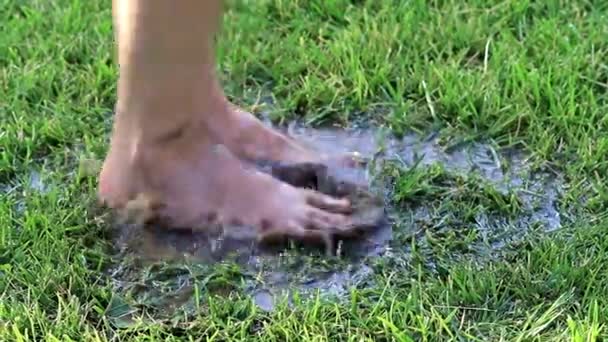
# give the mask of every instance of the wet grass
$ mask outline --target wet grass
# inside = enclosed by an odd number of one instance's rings
[[[473,173],[459,174],[435,166],[415,168],[397,163],[386,166],[393,180],[392,199],[402,215],[395,225],[396,237],[388,255],[368,262],[374,274],[366,283],[355,286],[343,301],[312,300],[264,313],[243,295],[239,271],[230,266],[192,270],[186,278],[196,278],[194,310],[165,320],[151,311],[141,321],[130,315],[129,301],[104,271],[111,263],[107,230],[94,211],[95,178],[79,177],[80,158],[102,158],[106,150],[117,77],[113,49],[110,1],[19,1],[0,0],[0,267],[0,340],[350,340],[562,340],[583,341],[605,339],[608,313],[608,236],[605,222],[607,206],[608,101],[608,6],[602,1],[343,1],[232,1],[218,52],[225,88],[234,101],[255,111],[267,111],[278,121],[301,117],[313,124],[372,121],[397,133],[438,130],[442,146],[448,149],[466,142],[488,140],[499,149],[523,150],[529,175],[550,170],[564,178],[557,204],[564,218],[558,228],[549,230],[519,218],[532,213],[521,193],[505,192]],[[475,217],[480,213],[501,218],[506,236],[497,249]],[[425,205],[428,216],[416,221],[406,215]],[[160,279],[141,279],[163,290]],[[227,295],[223,288],[235,289]]]

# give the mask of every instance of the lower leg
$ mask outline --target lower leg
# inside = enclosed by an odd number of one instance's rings
[[[179,130],[183,125],[202,120],[198,109],[207,108],[207,115],[223,111],[227,104],[215,76],[215,63],[213,53],[213,38],[221,19],[221,1],[184,1],[177,4],[173,2],[160,0],[136,1],[115,0],[119,48],[118,57],[120,72],[118,91],[117,116],[129,115],[137,127],[142,127],[137,138],[148,142],[161,138],[167,133]]]
[[[113,0],[113,19],[118,49],[119,78],[116,111],[110,150],[101,177],[100,191],[103,196],[123,203],[131,194],[135,185],[121,170],[127,160],[132,161],[138,146],[150,146],[164,136],[174,134],[200,116],[198,108],[207,108],[208,112],[221,111],[223,99],[213,85],[212,37],[219,23],[221,1],[188,1],[176,6],[170,2],[157,0],[143,1]],[[204,17],[194,16],[199,13],[205,13]]]
[[[115,23],[118,33],[118,39],[123,41],[119,45],[119,62],[121,66],[121,73],[133,73],[135,77],[123,76],[119,82],[119,95],[118,112],[127,107],[138,105],[132,101],[142,102],[148,104],[161,113],[171,112],[179,108],[171,107],[180,104],[185,105],[190,101],[196,101],[210,109],[196,119],[203,122],[214,139],[228,147],[235,154],[242,159],[298,162],[317,161],[327,159],[295,142],[284,135],[263,125],[262,122],[249,113],[237,109],[229,104],[215,74],[215,63],[213,45],[213,35],[217,33],[222,15],[221,1],[214,0],[193,4],[182,4],[178,7],[164,3],[154,3],[141,6],[120,1],[115,3]],[[164,87],[163,93],[173,96],[174,100],[144,99],[155,93],[149,87]],[[165,128],[163,121],[148,120],[148,114],[144,122]],[[129,20],[129,16],[141,16],[140,22]],[[173,116],[163,116],[164,120],[169,120],[171,124],[175,124]],[[166,65],[172,63],[170,68],[158,69],[159,64]],[[202,13],[200,17],[187,18],[193,13]],[[181,82],[181,89],[174,87],[175,82]],[[164,27],[172,27],[176,30],[167,31]],[[167,74],[163,74],[161,70],[167,70]],[[148,44],[151,40],[156,44]]]

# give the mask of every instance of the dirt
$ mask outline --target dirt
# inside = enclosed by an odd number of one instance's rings
[[[307,247],[290,243],[260,249],[250,229],[243,227],[205,234],[181,231],[169,231],[160,227],[142,228],[136,225],[109,226],[113,228],[114,263],[108,271],[114,285],[116,312],[147,310],[196,310],[199,299],[196,293],[225,295],[234,291],[249,296],[262,310],[271,310],[284,298],[290,300],[295,292],[304,295],[318,292],[325,297],[346,295],[350,286],[365,287],[373,283],[373,262],[398,258],[407,259],[411,253],[410,241],[415,240],[418,253],[426,254],[432,264],[437,250],[432,241],[427,241],[426,233],[453,233],[461,240],[457,227],[436,212],[431,204],[422,202],[404,208],[393,202],[391,185],[377,176],[385,162],[395,162],[405,169],[440,165],[449,173],[478,177],[501,194],[513,193],[521,203],[523,210],[512,218],[478,209],[466,228],[475,232],[479,239],[466,243],[466,253],[475,256],[499,256],[500,252],[533,231],[550,232],[559,229],[571,219],[567,209],[560,206],[564,184],[561,174],[547,169],[539,170],[533,167],[522,151],[497,149],[491,143],[469,142],[446,146],[438,134],[421,135],[409,134],[397,139],[375,127],[333,128],[310,128],[297,124],[283,128],[300,141],[328,153],[359,152],[362,158],[370,161],[366,167],[355,169],[311,167],[303,179],[326,192],[337,191],[335,179],[365,189],[358,203],[369,210],[358,211],[360,225],[366,234],[354,238],[338,237],[332,248],[333,256],[325,256],[324,244]],[[25,198],[32,193],[45,193],[61,184],[45,178],[42,169],[0,184],[0,193],[15,197],[15,213],[20,214],[25,208]],[[99,167],[98,161],[85,160],[79,167],[79,177],[95,175]],[[369,229],[379,216],[377,198],[383,198],[383,218],[374,229]],[[275,166],[275,171],[290,171],[283,168]],[[455,213],[439,213],[448,216]]]
[[[390,200],[390,185],[374,181],[383,161],[398,161],[405,168],[437,164],[454,173],[478,175],[502,193],[516,190],[526,212],[512,221],[483,212],[477,214],[474,225],[483,238],[469,249],[489,255],[538,224],[548,231],[558,229],[563,221],[557,205],[562,182],[559,175],[533,172],[522,153],[516,152],[497,152],[491,144],[471,143],[445,148],[436,135],[422,136],[412,134],[399,139],[384,134],[378,129],[314,129],[295,124],[284,129],[300,141],[328,153],[357,152],[370,163],[365,167],[352,169],[314,165],[259,165],[276,176],[295,185],[312,187],[329,194],[348,194],[358,205],[355,215],[359,226],[345,234],[335,231],[331,240],[331,257],[324,255],[328,245],[320,244],[304,245],[285,242],[268,246],[256,243],[256,237],[249,227],[237,227],[205,233],[166,230],[162,227],[142,228],[136,225],[123,225],[116,232],[117,264],[111,271],[117,293],[128,293],[136,305],[159,308],[196,308],[195,288],[204,287],[209,294],[230,292],[233,288],[249,296],[263,310],[272,310],[280,300],[290,301],[296,293],[301,295],[317,293],[327,297],[344,295],[351,286],[366,286],[373,272],[369,265],[371,259],[398,254],[408,255],[408,247],[394,238],[395,233],[414,235],[437,219],[431,215],[429,207],[422,202],[410,209],[397,208]]]

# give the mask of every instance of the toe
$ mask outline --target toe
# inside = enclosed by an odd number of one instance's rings
[[[344,155],[342,160],[343,160],[344,165],[350,167],[354,167],[352,168],[363,166],[367,164],[367,161],[360,153],[356,152],[352,152],[345,155]]]
[[[295,225],[290,227],[287,233],[290,237],[303,241],[310,243],[323,243],[328,251],[331,249],[333,239],[332,238],[333,234],[326,229],[321,230],[317,229],[305,229],[306,225]],[[318,221],[317,225],[325,225]],[[310,222],[307,223],[310,225]]]
[[[350,201],[347,199],[337,199],[313,190],[308,190],[307,188],[305,196],[307,204],[317,208],[326,210],[331,212],[340,213],[346,213],[350,212],[351,208]]]
[[[346,223],[346,217],[340,214],[331,213],[320,209],[311,207],[307,214],[308,226],[313,229],[325,229],[338,228]]]
[[[356,168],[364,166],[368,163],[368,160],[361,155],[360,153],[356,152],[351,152],[338,155],[322,155],[320,159],[323,164],[336,165],[340,167],[351,168]]]
[[[301,235],[305,230],[303,225],[297,222],[292,220],[284,224],[280,224],[270,223],[270,221],[259,228],[260,235],[263,237],[279,236],[283,236],[287,235],[296,237]]]

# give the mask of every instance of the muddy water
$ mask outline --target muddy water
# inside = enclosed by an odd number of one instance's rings
[[[271,310],[278,301],[296,292],[303,293],[319,290],[326,295],[342,295],[350,287],[366,283],[372,271],[366,264],[367,258],[380,256],[388,249],[399,252],[400,246],[391,245],[392,233],[390,218],[378,225],[377,229],[356,241],[343,241],[338,244],[338,257],[326,258],[320,249],[260,248],[250,230],[244,227],[206,234],[182,231],[168,231],[161,228],[146,229],[124,226],[118,230],[115,241],[121,252],[121,256],[137,260],[137,266],[121,264],[112,271],[118,288],[132,291],[136,282],[140,297],[149,298],[153,287],[160,287],[157,276],[142,281],[142,268],[159,262],[189,269],[198,265],[212,265],[227,261],[239,264],[245,283],[240,285],[263,310]],[[475,172],[501,192],[519,188],[522,202],[529,214],[509,223],[509,229],[518,229],[521,233],[536,223],[548,230],[560,228],[561,220],[557,207],[560,185],[559,176],[532,175],[523,156],[516,153],[500,154],[490,145],[475,143],[449,149],[442,148],[436,135],[425,136],[409,135],[397,140],[375,129],[313,129],[295,125],[284,128],[290,135],[314,148],[331,153],[358,151],[364,158],[377,161],[395,160],[410,168],[417,160],[421,165],[440,164],[447,170],[466,174]],[[504,219],[480,213],[476,219],[477,230],[489,236],[488,251],[505,245],[514,232],[506,229]],[[181,272],[179,276],[163,278],[168,289],[179,288],[180,296],[166,294],[171,306],[181,303],[192,306],[194,289],[198,280]],[[357,184],[369,184],[375,173],[370,167],[355,170],[335,169],[339,176]],[[423,218],[427,209],[422,204],[413,215]],[[399,229],[417,230],[416,220]],[[392,218],[402,213],[389,207]],[[370,190],[382,194],[384,188]],[[148,268],[145,274],[151,276]]]
[[[138,266],[121,264],[113,270],[113,276],[118,286],[128,290],[144,267],[161,263],[189,267],[193,265],[211,265],[223,262],[235,263],[241,267],[247,278],[246,290],[263,311],[273,309],[277,300],[289,299],[293,289],[304,293],[321,289],[325,294],[338,295],[362,281],[370,271],[363,262],[365,257],[380,255],[388,245],[392,235],[391,226],[384,214],[382,197],[377,197],[369,186],[369,174],[365,168],[351,169],[333,167],[314,174],[317,189],[335,196],[337,190],[345,191],[344,183],[353,188],[351,199],[357,209],[354,218],[359,227],[366,228],[353,238],[339,237],[332,241],[330,250],[324,243],[291,246],[287,244],[262,245],[258,243],[252,229],[244,226],[235,226],[203,232],[167,230],[163,227],[151,226],[144,228],[133,225],[118,225],[115,237],[115,245],[121,249],[121,257],[135,258]],[[344,150],[356,150],[368,157],[373,154],[371,142],[364,139],[361,146],[343,145]],[[298,186],[305,186],[309,181],[297,182],[286,175],[291,172],[277,172],[288,168],[274,169],[278,178]],[[185,280],[175,276],[173,281],[186,283],[179,291],[192,292],[196,280]],[[333,140],[327,140],[335,148],[341,137],[336,136]],[[188,305],[192,295],[178,296]],[[312,147],[328,151],[330,146],[321,144]],[[172,287],[170,279],[162,285]],[[327,258],[327,252],[331,252],[335,256]],[[156,272],[163,272],[162,268],[156,268]],[[306,168],[302,167],[294,170],[301,171]],[[173,302],[175,296],[167,299]],[[371,150],[360,151],[364,147]]]

